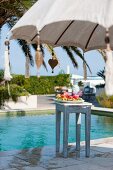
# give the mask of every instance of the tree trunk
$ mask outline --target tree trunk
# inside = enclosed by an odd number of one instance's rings
[[[29,78],[30,76],[30,70],[29,63],[30,65],[29,57],[27,55],[26,57],[25,70],[25,78]]]
[[[83,66],[84,76],[84,80],[87,80],[87,67],[85,62],[83,62]]]

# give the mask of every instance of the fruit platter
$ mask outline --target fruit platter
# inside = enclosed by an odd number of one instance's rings
[[[57,94],[55,101],[61,102],[74,103],[81,103],[85,101],[83,99],[79,97],[80,96],[76,94],[72,95],[71,95],[67,92],[66,92],[62,94]]]

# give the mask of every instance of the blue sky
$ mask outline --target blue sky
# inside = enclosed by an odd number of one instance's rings
[[[59,47],[60,48],[56,47],[55,50],[59,60],[60,63],[61,64],[56,67],[55,66],[54,72],[53,74],[51,73],[51,69],[49,65],[48,66],[48,61],[51,57],[48,51],[46,49],[45,52],[45,61],[47,65],[48,71],[48,73],[43,66],[41,66],[40,71],[40,75],[52,75],[56,75],[62,70],[64,70],[65,74],[67,70],[67,65],[69,65],[71,74],[76,74],[83,75],[83,69],[82,60],[77,56],[75,56],[76,59],[79,65],[79,67],[78,69],[74,68],[70,60],[65,52]],[[11,41],[10,50],[10,56],[11,68],[11,72],[17,74],[24,74],[25,72],[25,57],[22,52],[20,48],[15,40],[13,40]],[[93,76],[97,75],[97,72],[103,69],[105,65],[105,63],[101,55],[95,50],[93,51],[92,51],[85,53],[85,58],[90,67],[92,71],[92,74]],[[5,25],[2,29],[2,31],[0,37],[0,68],[4,68],[4,49],[5,51],[4,43],[8,30],[6,26]],[[30,68],[31,75],[37,75],[37,71],[36,66]],[[33,52],[32,50],[33,56],[35,56],[34,50]],[[91,76],[91,75],[88,71],[88,75]]]

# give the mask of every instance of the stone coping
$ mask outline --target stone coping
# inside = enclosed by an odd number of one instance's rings
[[[4,109],[2,110],[1,108],[0,112],[0,116],[5,115],[9,115],[7,114],[12,115],[17,115],[21,114],[19,115],[24,114],[24,115],[27,114],[42,114],[46,113],[47,114],[51,113],[55,113],[55,107],[47,107],[49,108],[45,107],[46,108],[39,107],[41,108],[36,109],[38,108],[30,109],[14,109],[4,110]],[[113,116],[113,109],[108,108],[96,107],[92,106],[91,111],[92,109],[92,114],[96,115],[109,116]]]

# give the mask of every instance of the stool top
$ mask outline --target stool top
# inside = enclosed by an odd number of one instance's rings
[[[68,101],[69,102],[63,101],[55,101],[55,104],[57,104],[65,106],[92,106],[92,103],[86,102],[80,102],[76,103],[78,102]]]

